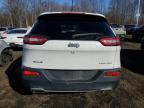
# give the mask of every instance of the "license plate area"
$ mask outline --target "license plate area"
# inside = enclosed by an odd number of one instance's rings
[[[89,81],[93,79],[95,79],[98,74],[98,71],[94,70],[96,71],[76,71],[62,70],[45,70],[45,72],[44,73],[48,80],[55,81]]]

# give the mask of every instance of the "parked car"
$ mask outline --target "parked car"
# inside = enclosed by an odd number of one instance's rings
[[[13,60],[13,52],[11,48],[9,46],[4,40],[0,39],[0,66],[4,66],[8,64],[9,62]]]
[[[110,25],[114,31],[116,35],[120,37],[121,38],[125,38],[126,34],[126,32],[124,26],[116,24],[110,24]]]
[[[23,43],[23,38],[25,35],[27,31],[27,28],[18,28],[14,29],[9,31],[9,32],[2,36],[5,41],[12,47],[22,47]]]
[[[132,39],[137,41],[141,41],[142,39],[143,36],[144,38],[144,26],[139,26],[141,27],[137,27],[137,29],[134,29],[136,30],[132,32]]]
[[[133,24],[127,24],[129,25],[124,25],[126,30],[126,34],[129,35],[133,34],[130,32],[132,31],[131,28],[135,28],[137,26]]]
[[[98,14],[75,12],[65,13],[61,12],[57,12],[51,13],[47,12],[41,14],[29,33],[24,38],[23,52],[22,63],[22,79],[25,85],[25,86],[29,88],[31,92],[37,93],[50,92],[83,92],[99,90],[111,90],[116,87],[120,79],[121,72],[120,71],[121,67],[120,62],[120,38],[116,37],[114,33],[110,27],[104,15]]]
[[[11,27],[0,27],[0,35],[1,35],[6,32],[15,28]]]
[[[9,30],[5,27],[0,27],[0,34],[7,30]]]
[[[127,32],[128,32],[129,35],[133,35],[136,31],[137,33],[137,29],[138,30],[144,25],[136,25],[136,26],[129,28]]]

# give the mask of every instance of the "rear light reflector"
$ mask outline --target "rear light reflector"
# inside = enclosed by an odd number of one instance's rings
[[[24,71],[23,74],[25,76],[39,76],[40,74],[40,73],[33,71]]]
[[[23,41],[25,45],[26,44],[37,45],[42,45],[43,44],[47,41],[49,40],[45,37],[43,36],[25,36]]]
[[[116,37],[112,38],[105,37],[107,38],[101,38],[100,41],[102,45],[107,46],[119,46],[120,44],[120,38]]]
[[[121,74],[121,72],[117,71],[108,71],[110,72],[106,72],[105,75],[105,76],[116,77],[120,76]]]

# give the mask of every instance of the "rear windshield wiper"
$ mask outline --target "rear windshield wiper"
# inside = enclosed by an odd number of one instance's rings
[[[104,35],[101,33],[79,33],[81,34],[76,34],[72,35],[72,38],[75,39],[83,39],[94,40],[99,38]]]

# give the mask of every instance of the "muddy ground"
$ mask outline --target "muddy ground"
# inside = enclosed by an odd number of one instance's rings
[[[102,91],[87,93],[79,93],[67,94],[63,93],[59,94],[41,94],[27,95],[23,95],[24,90],[20,82],[19,75],[19,73],[21,65],[21,51],[15,51],[14,54],[15,59],[13,63],[9,64],[9,66],[1,68],[0,69],[0,108],[64,108],[116,108],[144,108],[144,52],[140,50],[140,44],[136,42],[131,41],[130,39],[126,39],[126,40],[122,42],[121,58],[122,66],[122,78],[120,82],[118,87],[115,90],[111,91]]]

